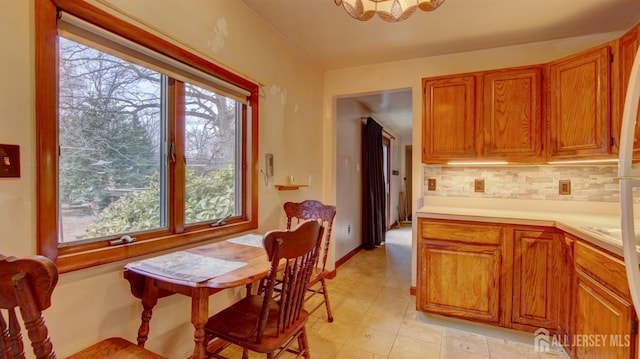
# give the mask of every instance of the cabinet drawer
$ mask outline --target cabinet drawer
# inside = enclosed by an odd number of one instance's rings
[[[630,297],[625,266],[623,261],[591,246],[583,242],[579,241],[575,243],[574,253],[575,257],[575,264],[598,280],[602,284],[625,298],[629,301]]]
[[[432,239],[454,241],[466,243],[501,245],[503,229],[501,225],[488,225],[469,222],[444,222],[422,219],[420,222],[420,239]]]

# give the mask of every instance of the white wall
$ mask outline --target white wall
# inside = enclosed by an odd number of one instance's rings
[[[128,21],[141,21],[194,48],[212,60],[263,85],[260,98],[259,157],[260,168],[264,168],[264,153],[274,153],[275,176],[268,186],[259,178],[259,231],[284,227],[283,201],[312,198],[331,203],[324,195],[323,170],[323,76],[321,71],[296,51],[240,1],[189,0],[189,5],[173,0],[100,0],[100,4],[115,5],[130,16]],[[4,53],[0,74],[5,85],[0,91],[0,143],[19,144],[21,152],[21,177],[16,179],[0,179],[0,254],[21,256],[35,254],[37,250],[36,234],[35,127],[34,1],[0,0],[5,15],[0,23],[0,39]],[[90,269],[62,274],[53,296],[53,306],[44,313],[58,357],[64,357],[81,348],[108,336],[122,336],[135,342],[142,306],[131,294],[122,274],[123,261]],[[181,295],[160,299],[154,311],[148,347],[171,358],[187,357],[193,351],[193,330],[190,322],[190,300]],[[296,191],[276,191],[274,182],[283,183],[287,175],[294,175],[301,182],[313,177],[312,187]],[[221,308],[240,296],[240,292],[228,291],[214,295],[211,300],[212,312]]]
[[[335,180],[337,213],[333,228],[334,258],[339,260],[361,245],[362,241],[362,195],[361,148],[362,118],[372,115],[368,112],[352,97],[336,99],[336,176]],[[398,199],[405,174],[405,147],[411,139],[406,139],[389,129],[384,129],[396,138],[391,140],[390,153],[391,171],[398,170],[400,175],[390,175],[390,219],[391,223],[398,221]],[[375,115],[371,116],[376,119]]]
[[[333,238],[336,259],[340,259],[360,245],[362,233],[361,223],[362,219],[362,177],[361,144],[362,122],[360,118],[369,114],[363,114],[359,105],[351,99],[339,99],[337,103],[337,119],[336,123],[337,129],[336,189],[337,193],[336,202],[337,213],[334,221]]]
[[[412,88],[413,114],[412,199],[411,197],[413,211],[421,207],[423,175],[421,160],[422,103],[421,92],[421,79],[426,77],[544,63],[566,56],[619,37],[623,34],[618,32],[551,41],[446,55],[343,69],[325,72],[324,94],[325,104],[324,120],[327,132],[336,142],[327,141],[325,176],[327,187],[327,197],[337,199],[340,194],[338,176],[338,169],[342,164],[337,149],[342,137],[338,133],[340,120],[336,103],[341,98],[363,93],[381,92],[389,89]],[[415,267],[416,263],[415,249],[416,245],[416,225],[414,220],[413,229],[412,283],[415,287],[416,279]],[[343,243],[336,243],[336,247],[347,253],[360,244],[350,241]],[[343,227],[342,217],[336,216],[336,226]]]

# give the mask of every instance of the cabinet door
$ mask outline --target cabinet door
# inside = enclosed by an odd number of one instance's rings
[[[575,357],[580,358],[616,359],[629,358],[635,358],[635,336],[632,332],[632,327],[636,324],[631,320],[634,318],[632,305],[612,292],[585,273],[578,269],[576,273],[575,313],[574,332],[574,344]]]
[[[538,162],[542,160],[542,126],[541,122],[542,104],[541,67],[536,67],[525,68],[488,72],[483,76],[483,134],[483,157],[505,159],[520,162]]]
[[[609,153],[611,140],[610,131],[610,48],[608,44],[567,58],[550,63],[550,154],[552,159],[590,157],[600,157]]]
[[[475,158],[475,141],[474,137],[475,117],[475,93],[476,79],[474,75],[460,75],[423,79],[423,113],[422,162],[427,163],[445,163],[450,160],[471,159]]]
[[[500,277],[500,263],[501,251],[500,247],[428,241],[420,243],[421,271],[418,298],[419,309],[433,313],[452,316],[495,324],[499,323]]]
[[[558,319],[558,291],[556,290],[557,280],[555,276],[560,267],[559,255],[561,247],[560,236],[557,232],[538,230],[527,230],[515,229],[513,233],[513,277],[512,314],[511,323],[530,326],[533,331],[542,327],[552,330],[556,330]]]
[[[637,50],[640,45],[640,25],[637,25],[620,38],[619,43],[619,54],[618,58],[619,74],[618,80],[619,90],[618,108],[613,119],[613,124],[615,152],[617,152],[619,146],[620,134],[624,104],[632,66]],[[640,112],[636,123],[636,127],[634,139],[634,158],[640,158]]]

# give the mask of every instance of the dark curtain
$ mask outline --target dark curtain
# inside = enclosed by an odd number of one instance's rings
[[[382,132],[383,128],[369,116],[363,129],[362,140],[362,189],[363,193],[362,198],[363,202],[362,207],[362,244],[365,249],[372,249],[378,246],[383,242],[386,229],[385,220],[385,191],[383,167],[383,141]]]

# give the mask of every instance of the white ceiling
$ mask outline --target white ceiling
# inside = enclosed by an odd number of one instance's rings
[[[365,22],[351,18],[342,8],[335,5],[334,0],[241,0],[268,23],[302,53],[321,68],[328,70],[415,58],[586,35],[626,30],[640,20],[640,0],[446,0],[441,7],[432,12],[416,11],[408,20],[398,23],[388,23],[377,17]],[[359,96],[356,100],[376,111],[379,117],[402,122],[390,127],[411,131],[411,116],[396,116],[395,111],[408,111],[399,105],[392,105],[396,101],[408,102],[410,115],[411,97],[409,90],[389,94],[385,93]]]

